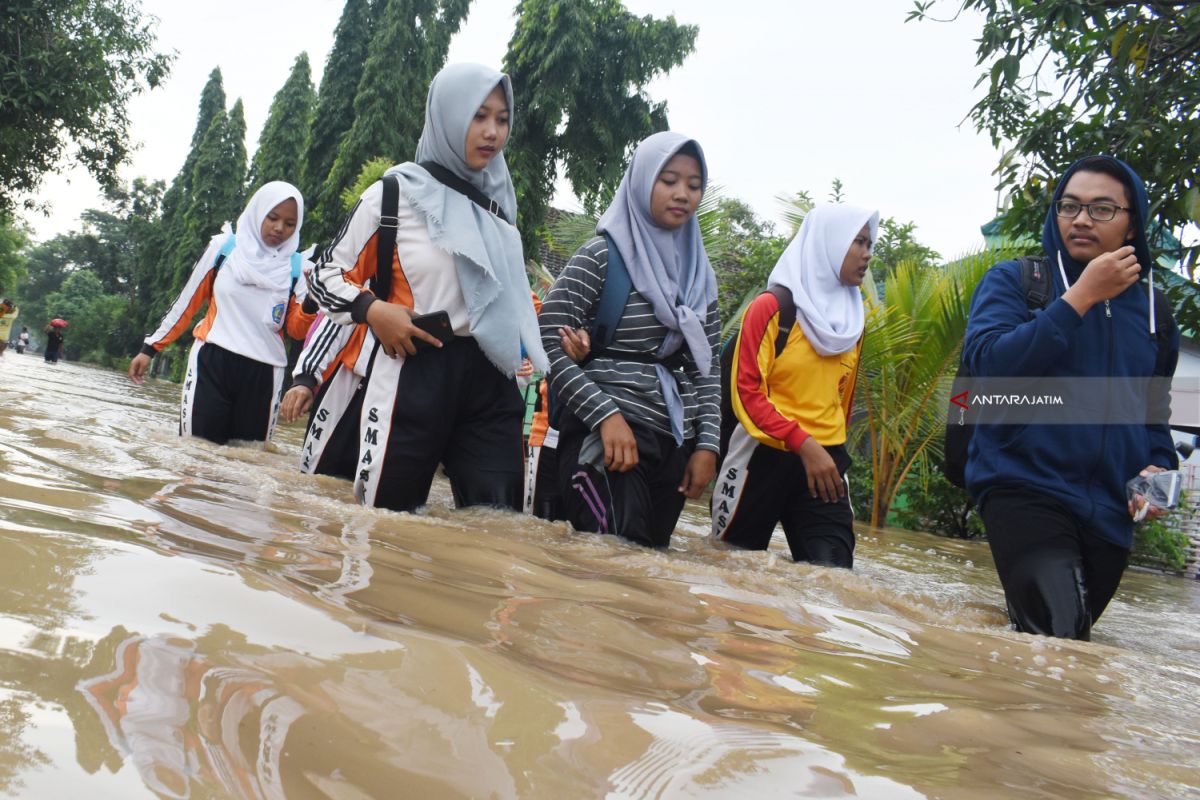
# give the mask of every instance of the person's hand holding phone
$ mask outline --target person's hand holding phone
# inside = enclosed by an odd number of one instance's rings
[[[367,310],[366,321],[388,356],[415,355],[417,351],[417,341],[423,342],[426,346],[440,348],[443,344],[437,337],[415,325],[410,311],[403,306],[378,300],[371,303]]]
[[[454,336],[450,321],[448,312],[443,310],[411,317],[412,324],[419,329],[430,334],[438,340],[440,346],[453,340]],[[414,340],[417,352],[428,348],[425,342],[421,340]]]

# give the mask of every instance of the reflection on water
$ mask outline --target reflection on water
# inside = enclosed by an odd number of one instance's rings
[[[0,788],[13,795],[36,797],[580,797],[773,796],[917,798],[1200,796],[1200,592],[1194,582],[1130,574],[1090,644],[1052,641],[1009,633],[986,547],[897,531],[861,532],[855,573],[791,564],[781,547],[764,554],[713,549],[702,512],[689,507],[669,553],[646,552],[608,537],[572,534],[566,527],[492,511],[452,511],[447,487],[438,486],[427,514],[402,515],[354,506],[347,484],[294,471],[301,431],[285,427],[274,446],[220,447],[174,436],[177,387],[159,383],[136,391],[118,374],[10,354],[5,357],[0,439]]]

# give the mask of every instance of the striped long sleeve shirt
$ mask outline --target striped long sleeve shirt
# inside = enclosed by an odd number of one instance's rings
[[[656,354],[669,330],[657,319],[651,305],[633,288],[609,348],[581,367],[562,351],[558,331],[560,327],[591,328],[608,267],[606,239],[598,235],[583,245],[572,258],[550,290],[539,317],[543,345],[551,362],[550,385],[565,406],[594,431],[603,419],[619,411],[630,424],[637,424],[671,436],[671,426],[656,369],[652,364],[620,359],[621,352],[643,356]],[[696,448],[718,452],[720,421],[719,310],[715,301],[706,311],[705,329],[712,352],[709,375],[702,377],[685,345],[684,366],[674,371],[684,408],[684,438],[696,440]]]

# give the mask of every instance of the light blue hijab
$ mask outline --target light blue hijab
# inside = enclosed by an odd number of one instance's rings
[[[697,153],[705,188],[708,178],[706,163],[699,143],[679,133],[667,131],[653,134],[639,144],[610,205],[598,221],[597,232],[608,236],[619,251],[635,288],[652,307],[656,317],[669,331],[658,353],[660,357],[669,356],[686,344],[701,375],[709,375],[713,353],[705,331],[706,310],[717,298],[716,279],[708,259],[695,215],[676,230],[660,228],[653,221],[650,208],[652,191],[659,174],[670,160],[686,145],[691,144]],[[682,443],[682,402],[675,379],[664,366],[656,365],[676,441]]]
[[[506,375],[513,376],[527,355],[537,370],[548,371],[549,364],[541,344],[540,333],[528,285],[520,236],[517,229],[462,195],[438,182],[415,162],[405,162],[387,171],[399,177],[401,192],[416,211],[424,217],[432,244],[452,254],[468,312],[470,333],[491,362]],[[515,220],[516,200],[512,182],[502,152],[495,155],[483,170],[471,170],[465,159],[466,136],[473,117],[496,85],[503,87],[511,118],[514,104],[509,77],[479,64],[463,63],[445,66],[433,79],[428,93],[424,127],[416,152],[416,161],[435,161],[497,202],[509,220]]]

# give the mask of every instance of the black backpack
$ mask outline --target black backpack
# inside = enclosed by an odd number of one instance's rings
[[[740,328],[730,335],[722,345],[719,356],[721,383],[721,392],[720,459],[723,460],[728,450],[729,441],[738,422],[732,403],[732,395],[736,388],[736,367],[733,362],[736,345],[740,332]],[[779,329],[775,342],[775,355],[777,359],[786,345],[790,332],[795,323],[795,304],[791,291],[783,286],[776,285],[768,288],[763,294],[772,294],[779,304]]]
[[[965,409],[960,407],[957,421],[952,412],[945,429],[943,473],[950,483],[961,489],[966,489],[965,473],[969,445],[976,426],[965,423]],[[1019,261],[1021,281],[1029,312],[1044,309],[1053,297],[1048,259],[1041,257],[1020,257]],[[1168,349],[1167,344],[1170,329],[1174,324],[1170,304],[1162,293],[1156,290],[1154,294],[1155,312],[1156,319],[1163,322],[1156,327],[1157,356],[1155,374],[1160,376],[1164,371]],[[959,367],[953,382],[950,395],[952,399],[965,392],[965,380],[972,377],[961,355]]]

